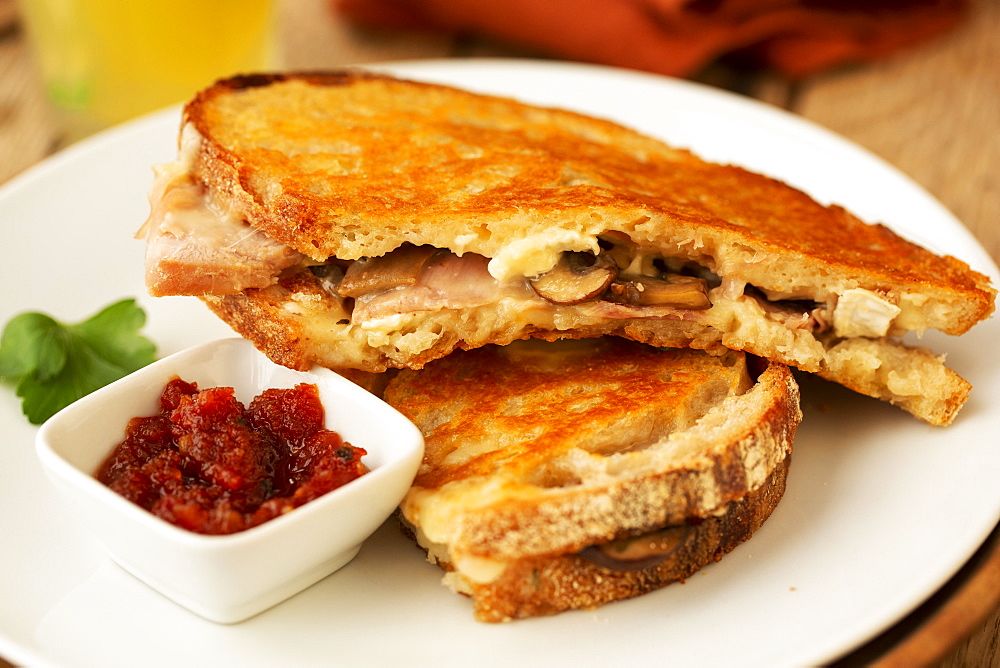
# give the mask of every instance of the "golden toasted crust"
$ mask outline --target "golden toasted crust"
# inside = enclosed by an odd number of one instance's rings
[[[437,488],[449,482],[479,476],[489,476],[501,469],[504,478],[556,486],[564,483],[550,465],[575,448],[606,455],[650,444],[674,432],[686,429],[723,398],[744,393],[751,385],[743,355],[729,351],[717,358],[691,349],[662,349],[611,338],[556,342],[522,341],[503,347],[492,346],[456,353],[417,372],[404,370],[388,390],[385,398],[425,431],[425,458],[413,484],[422,488]]]
[[[559,362],[568,372],[516,373],[525,365],[495,357],[497,349],[456,353],[417,372],[402,371],[388,386],[385,398],[424,431],[427,447],[424,466],[401,508],[405,517],[435,543],[447,544],[454,553],[504,559],[532,554],[558,553],[615,537],[624,531],[640,532],[709,515],[758,486],[789,451],[799,419],[798,390],[786,366],[770,363],[748,392],[740,374],[742,354],[730,353],[720,359],[690,350],[655,351],[632,343],[608,338],[605,347],[591,354],[592,368],[582,374],[574,362]],[[711,368],[723,376],[701,389],[694,380],[711,378]],[[490,387],[482,412],[474,403],[486,386]],[[517,382],[506,380],[500,368],[513,369]],[[616,411],[603,411],[602,402],[616,404]],[[573,412],[572,428],[562,414]],[[680,389],[668,389],[676,375]],[[442,375],[432,367],[449,367]],[[507,432],[519,420],[521,427]]]
[[[317,260],[382,255],[407,241],[493,257],[512,241],[556,227],[592,236],[614,229],[645,245],[700,245],[699,253],[712,256],[719,266],[738,266],[750,283],[771,290],[793,291],[812,284],[818,300],[852,287],[899,293],[919,293],[948,313],[929,325],[959,334],[992,311],[993,292],[986,279],[958,260],[930,253],[878,225],[867,225],[840,207],[824,207],[781,182],[731,166],[716,165],[615,124],[566,111],[538,108],[505,99],[367,73],[347,71],[246,76],[223,81],[197,95],[185,108],[185,120],[204,138],[194,166],[196,176],[223,196],[237,200],[253,227]]]
[[[592,605],[642,593],[687,575],[732,548],[758,528],[780,498],[794,435],[800,418],[797,387],[787,367],[751,358],[731,351],[717,358],[694,350],[659,349],[612,338],[596,341],[518,344],[455,353],[418,371],[402,371],[389,383],[384,398],[418,425],[426,439],[424,463],[400,508],[402,518],[432,559],[450,571],[445,580],[459,591],[474,597],[477,617],[489,622]],[[680,550],[659,565],[628,575],[595,567],[576,555],[585,548],[669,527],[693,525]],[[570,582],[573,592],[561,591]]]

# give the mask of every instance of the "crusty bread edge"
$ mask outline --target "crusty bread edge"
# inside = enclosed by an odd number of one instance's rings
[[[639,596],[677,582],[682,582],[707,565],[718,561],[754,534],[773,513],[784,493],[792,455],[787,455],[759,487],[727,505],[725,512],[691,524],[682,545],[661,563],[639,570],[621,570],[605,568],[575,553],[551,556],[529,557],[511,562],[498,579],[488,583],[477,583],[465,578],[446,559],[435,562],[446,571],[443,582],[455,591],[471,598],[475,618],[480,622],[497,623],[532,617],[551,615],[570,610],[592,609],[602,605]],[[413,530],[403,522],[403,531],[413,536]]]
[[[581,481],[574,486],[546,489],[514,502],[499,501],[481,508],[462,503],[434,504],[436,516],[428,517],[427,496],[450,494],[459,486],[476,482],[456,481],[432,491],[413,486],[401,504],[402,514],[414,525],[433,528],[427,539],[446,546],[454,561],[470,557],[504,561],[521,558],[574,552],[587,546],[725,512],[727,505],[759,487],[792,450],[793,437],[801,420],[798,387],[790,370],[782,364],[761,361],[765,366],[753,388],[743,395],[727,398],[698,421],[695,426],[643,450],[609,457],[580,452],[574,468]]]

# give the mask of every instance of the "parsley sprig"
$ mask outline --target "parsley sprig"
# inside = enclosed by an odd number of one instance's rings
[[[45,314],[36,312],[20,313],[7,323],[0,338],[0,380],[15,385],[15,394],[22,399],[22,411],[31,423],[40,424],[70,403],[154,361],[156,348],[152,342],[137,333],[145,323],[145,313],[133,299],[125,299],[110,305],[85,321],[74,324],[64,324]]]

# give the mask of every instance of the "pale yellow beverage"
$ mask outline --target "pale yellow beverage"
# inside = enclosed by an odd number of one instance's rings
[[[224,76],[266,69],[274,66],[273,0],[19,0],[51,103],[63,117],[70,140],[192,96],[197,90]]]

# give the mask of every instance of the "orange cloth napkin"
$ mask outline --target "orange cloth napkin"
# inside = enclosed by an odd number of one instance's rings
[[[836,66],[879,58],[928,39],[953,27],[965,12],[967,0],[477,0],[329,0],[335,8],[352,21],[368,27],[413,30],[433,30],[498,39],[559,58],[607,64],[677,76],[691,76],[711,62],[729,53],[797,79]]]

